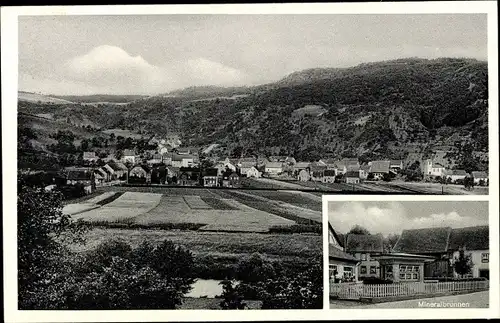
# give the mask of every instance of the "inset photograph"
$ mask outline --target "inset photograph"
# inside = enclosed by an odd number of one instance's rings
[[[331,309],[346,308],[489,308],[489,246],[488,201],[328,201],[329,255],[329,288]]]

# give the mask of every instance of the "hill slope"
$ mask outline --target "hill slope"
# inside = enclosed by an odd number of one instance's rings
[[[119,128],[159,134],[178,133],[185,144],[200,145],[218,144],[229,153],[239,146],[244,154],[260,153],[267,154],[290,154],[299,159],[315,159],[331,156],[361,156],[365,158],[403,158],[410,153],[426,153],[433,149],[449,149],[469,142],[475,151],[487,151],[488,133],[487,109],[488,105],[487,63],[468,59],[407,59],[367,64],[341,69],[314,69],[294,73],[275,83],[249,88],[221,88],[215,87],[193,88],[170,93],[176,96],[157,96],[134,101],[118,108],[111,105],[100,107],[65,106],[56,108],[54,114],[69,117],[78,115],[105,129]],[[314,113],[305,113],[313,108]]]

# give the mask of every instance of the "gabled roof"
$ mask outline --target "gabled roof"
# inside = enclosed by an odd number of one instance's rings
[[[121,167],[119,167],[116,163],[112,162],[111,162],[106,165],[108,165],[115,171],[120,171],[124,169],[121,169]]]
[[[311,163],[309,162],[297,162],[294,166],[294,168],[298,168],[297,169],[301,168],[305,168],[309,167]]]
[[[394,252],[412,253],[421,254],[431,253],[446,252],[448,248],[449,240],[451,229],[450,227],[440,227],[436,228],[429,228],[405,230],[402,233],[400,238],[397,242],[393,249]]]
[[[373,161],[371,164],[370,172],[377,173],[389,173],[390,163],[390,161]]]
[[[329,259],[338,259],[355,263],[359,262],[358,261],[355,257],[331,245],[329,245],[329,255],[328,253]]]
[[[283,166],[284,165],[280,162],[266,162],[265,167],[268,168],[282,168]]]
[[[146,165],[136,165],[138,166],[134,166],[131,170],[131,172],[138,168],[143,170],[147,173],[148,173],[152,170]]]
[[[128,170],[127,166],[121,162],[115,162],[114,164],[120,169],[126,171]]]
[[[455,251],[461,248],[465,247],[466,250],[489,250],[489,226],[475,226],[473,227],[457,228],[451,230],[449,245],[449,251]]]
[[[250,168],[256,165],[256,162],[254,161],[249,161],[251,162],[245,161],[244,162],[240,162],[240,167],[243,168]]]
[[[107,172],[111,174],[115,172],[114,171],[113,168],[108,165],[110,164],[107,164],[103,166],[103,169]]]
[[[488,178],[488,174],[486,172],[480,171],[472,171],[472,176],[475,178]]]
[[[375,235],[353,234],[348,234],[347,236],[346,251],[350,253],[355,252],[383,252],[383,235]]]

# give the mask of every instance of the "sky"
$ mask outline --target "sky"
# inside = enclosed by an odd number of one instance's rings
[[[365,15],[192,15],[90,16],[19,16],[19,90],[48,94],[158,94],[190,86],[205,85],[234,86],[263,84],[276,81],[295,71],[319,67],[348,67],[362,63],[409,57],[433,58],[442,57],[464,57],[487,60],[487,14]]]
[[[365,228],[373,234],[382,233],[385,237],[389,234],[399,234],[405,229],[412,229],[436,227],[448,227],[457,228],[481,225],[488,225],[488,202],[472,201],[425,201],[375,202],[370,201],[342,202],[329,202],[328,207],[328,218],[333,228],[340,233],[346,233],[355,225],[360,225]]]

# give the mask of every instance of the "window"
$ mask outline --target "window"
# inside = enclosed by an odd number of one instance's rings
[[[377,269],[376,266],[370,266],[370,274],[375,274],[377,273]]]
[[[419,266],[417,265],[400,265],[399,270],[400,272],[399,276],[401,281],[402,280],[418,280],[420,275],[419,270]]]
[[[366,261],[367,259],[367,255],[364,253],[362,253],[361,256],[361,260]]]
[[[481,256],[481,262],[484,263],[488,263],[489,261],[489,253],[482,253]]]
[[[351,277],[353,276],[352,267],[344,267],[344,277]]]
[[[367,267],[365,266],[361,266],[360,269],[360,273],[362,274],[366,274],[367,272]]]

